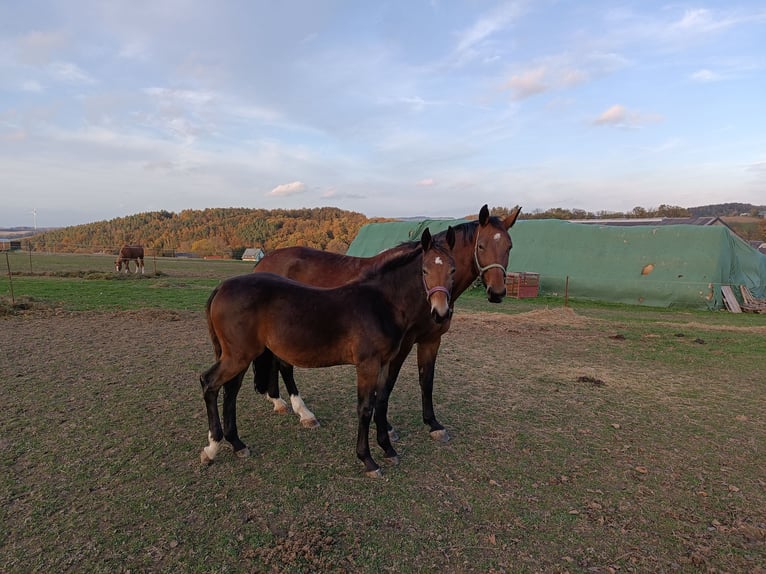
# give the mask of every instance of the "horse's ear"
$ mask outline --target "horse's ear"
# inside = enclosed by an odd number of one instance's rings
[[[455,242],[456,240],[455,231],[453,227],[449,226],[447,231],[446,236],[447,243],[450,248],[450,250],[454,249]]]
[[[481,226],[485,226],[487,223],[489,219],[490,214],[487,203],[481,209],[479,213],[479,222]]]
[[[421,243],[423,251],[427,251],[430,247],[432,243],[432,236],[428,227],[422,232],[421,238]]]
[[[517,219],[521,211],[521,207],[517,205],[514,208],[508,216],[504,219],[503,224],[506,230],[513,226]]]

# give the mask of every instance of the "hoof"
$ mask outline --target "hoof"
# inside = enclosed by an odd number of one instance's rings
[[[398,465],[400,461],[400,459],[398,455],[390,457],[385,457],[384,460],[388,465],[394,466]]]
[[[285,403],[281,405],[275,405],[273,409],[275,413],[280,414],[289,414],[290,410]]]
[[[300,422],[301,426],[305,428],[318,428],[320,425],[319,421],[315,418],[311,418],[309,419],[302,419]]]
[[[236,457],[242,459],[250,457],[250,452],[249,448],[245,447],[245,448],[238,450],[240,451],[235,451],[234,453]]]
[[[450,441],[451,438],[446,429],[441,429],[439,430],[431,431],[430,434],[432,439],[438,442],[446,443]]]
[[[209,458],[207,454],[204,449],[203,449],[200,454],[200,459],[202,464],[206,466],[208,466],[212,465],[213,461],[211,458]]]
[[[399,440],[399,436],[395,428],[392,427],[388,432],[389,439],[393,442],[395,442]]]
[[[383,475],[382,471],[379,467],[378,469],[370,471],[365,471],[365,475],[370,478],[378,479],[383,477]]]

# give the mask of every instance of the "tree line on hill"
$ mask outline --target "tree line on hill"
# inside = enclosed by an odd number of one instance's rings
[[[363,225],[387,220],[383,218],[368,218],[362,214],[333,207],[316,208],[267,210],[248,208],[214,208],[199,210],[184,210],[179,213],[164,211],[146,212],[110,220],[50,230],[25,238],[23,248],[37,251],[70,253],[117,252],[123,244],[141,244],[153,255],[171,255],[189,253],[199,256],[218,256],[239,258],[247,247],[258,247],[266,251],[289,246],[300,245],[344,254]],[[637,207],[628,213],[599,211],[595,213],[577,209],[554,208],[526,213],[522,210],[521,217],[529,219],[585,219],[714,216],[731,216],[749,213],[755,215],[766,208],[745,204],[734,203],[690,208],[664,205],[651,209]],[[736,231],[744,238],[766,240],[766,218],[759,224],[751,224]],[[512,207],[493,207],[490,213],[500,216],[509,214]],[[477,215],[469,214],[464,219],[473,219]]]

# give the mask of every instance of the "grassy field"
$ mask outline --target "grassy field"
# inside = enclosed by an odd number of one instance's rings
[[[397,572],[763,572],[766,561],[766,420],[766,376],[763,369],[766,316],[589,304],[550,298],[511,300],[490,306],[477,291],[463,294],[439,355],[435,384],[436,414],[454,438],[447,444],[433,443],[421,421],[414,357],[405,364],[391,402],[391,417],[399,433],[400,465],[386,468],[382,481],[365,478],[354,454],[356,423],[353,367],[295,371],[304,399],[323,425],[317,430],[301,429],[295,416],[279,416],[247,381],[239,400],[239,431],[254,453],[245,461],[223,452],[210,468],[199,465],[199,451],[206,443],[206,416],[197,377],[213,360],[201,310],[211,289],[221,278],[250,271],[251,264],[231,261],[168,260],[148,261],[145,277],[114,275],[109,256],[31,256],[15,253],[8,258],[13,273],[0,283],[0,321],[7,349],[0,357],[0,393],[5,407],[0,422],[0,558],[3,572]]]

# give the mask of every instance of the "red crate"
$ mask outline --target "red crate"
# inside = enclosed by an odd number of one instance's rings
[[[507,296],[518,298],[533,298],[538,296],[539,286],[539,273],[525,272],[509,272],[506,277],[506,282]]]

